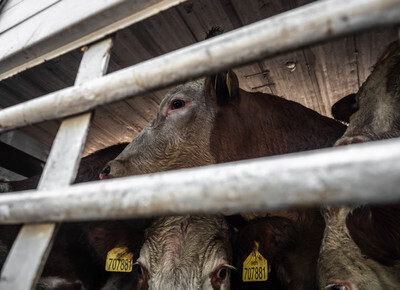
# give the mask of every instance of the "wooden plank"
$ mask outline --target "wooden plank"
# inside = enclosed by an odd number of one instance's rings
[[[24,21],[26,21],[33,16],[48,8],[50,6],[62,0],[35,0],[35,5],[28,6],[29,1],[19,2],[18,5],[15,5],[6,10],[3,11],[1,15],[0,28],[0,34],[10,29]]]
[[[128,99],[122,102],[117,102],[119,107],[126,106],[127,112],[116,111],[115,103],[106,107],[104,106],[98,108],[92,121],[84,152],[84,156],[102,148],[110,146],[118,143],[127,142],[131,142],[140,132],[155,116],[157,112],[157,109],[167,90],[161,90],[153,93],[149,93],[145,95]],[[116,114],[129,114],[127,115],[119,115],[117,123],[114,119]],[[103,108],[108,108],[107,112],[102,111]],[[110,114],[109,117],[104,117],[104,114]],[[118,124],[122,121],[122,125]]]
[[[248,65],[244,66],[237,70],[235,70],[239,79],[240,87],[245,90],[250,92],[253,91],[257,91],[270,94],[276,93],[271,89],[275,85],[270,76],[270,71],[268,68],[264,68],[258,63],[254,63],[256,64]]]
[[[41,65],[18,74],[0,82],[0,107],[4,108],[10,106],[35,98],[47,93],[57,91],[69,86],[73,86],[82,56],[81,50],[76,50],[67,54],[46,62]]]
[[[6,78],[21,71],[72,50],[88,43],[93,42],[130,25],[140,21],[187,0],[158,0],[136,1],[110,0],[92,0],[82,1],[66,0],[61,1],[22,23],[0,35],[0,56],[0,79]],[[64,17],[67,10],[70,17]]]
[[[312,85],[315,89],[314,99],[310,99],[310,103],[309,107],[326,116],[331,116],[331,108],[334,102],[357,89],[358,91],[357,67],[356,56],[353,37],[352,36],[314,46],[304,50],[305,58],[308,64],[309,72],[312,81]]]
[[[50,150],[47,146],[19,130],[15,130],[6,133],[0,134],[0,141],[9,145],[19,150],[37,158],[42,161],[46,161]]]
[[[369,33],[364,33],[358,34],[355,38],[355,46],[358,54],[357,56],[357,60],[359,64],[359,85],[361,86],[364,81],[365,81],[372,71],[375,64],[378,58],[387,46],[390,43],[398,38],[397,33],[397,27],[375,30]]]
[[[223,7],[219,1],[192,1],[176,7],[179,14],[190,30],[197,42],[204,40],[207,32],[213,27],[220,27],[224,29],[224,31],[229,31],[234,29],[233,25],[225,11]]]
[[[59,226],[56,224],[47,224],[25,225],[21,230],[9,254],[2,270],[0,284],[0,289],[32,289],[36,283],[41,273],[55,237],[56,232]],[[75,178],[90,123],[92,113],[87,113],[76,117],[69,118],[62,123],[56,137],[43,173],[38,186],[38,190],[47,190],[67,186],[72,183]],[[92,46],[85,52],[76,80],[76,86],[91,79],[100,77],[105,73],[108,63],[109,57],[109,53],[112,43],[111,39],[108,39]]]
[[[6,168],[23,176],[30,177],[41,174],[43,170],[44,163],[38,159],[7,144],[0,141],[0,166]]]

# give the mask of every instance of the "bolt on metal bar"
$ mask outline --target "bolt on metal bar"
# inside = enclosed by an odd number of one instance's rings
[[[340,0],[327,0],[315,2],[246,26],[200,43],[187,47],[130,67],[78,86],[70,87],[0,111],[0,132],[46,120],[63,117],[87,111],[97,106],[117,101],[130,96],[139,95],[149,91],[226,69],[232,67],[242,65],[284,52],[333,38],[367,29],[385,25],[394,25],[400,23],[400,0],[360,0],[356,1]]]
[[[0,223],[42,222],[49,221],[72,221],[106,219],[114,219],[194,213],[202,213],[260,211],[297,207],[359,203],[387,203],[400,201],[400,139],[386,140],[367,143],[257,159],[153,174],[79,184],[55,190],[35,192],[28,191],[21,193],[0,195]]]
[[[3,267],[0,278],[0,289],[12,289],[18,290],[33,289],[37,282],[49,254],[58,229],[59,225],[52,223],[45,224],[34,224],[24,225],[18,235],[16,240],[13,245]],[[57,134],[48,159],[38,186],[38,190],[53,189],[71,184],[75,178],[89,127],[92,113],[87,113],[63,121]],[[92,46],[86,51],[81,62],[76,81],[77,85],[86,81],[103,75],[107,69],[109,58],[109,51],[112,45],[112,39],[107,39]]]

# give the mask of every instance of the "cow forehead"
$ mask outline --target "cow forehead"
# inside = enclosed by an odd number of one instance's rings
[[[224,221],[218,218],[212,218],[210,220],[194,217],[183,217],[172,222],[167,219],[163,220],[153,228],[151,230],[141,251],[140,260],[149,270],[150,278],[153,283],[160,283],[160,281],[177,280],[184,279],[200,286],[209,276],[222,261],[230,262],[229,228]]]
[[[202,78],[194,81],[188,82],[177,86],[168,91],[165,97],[162,101],[160,105],[160,108],[164,106],[169,103],[170,100],[176,96],[179,96],[184,97],[188,99],[197,99],[200,97],[204,96],[205,80],[206,79]]]
[[[186,260],[191,259],[204,260],[206,255],[214,255],[228,244],[229,240],[229,228],[222,217],[207,217],[185,216],[183,217],[172,217],[162,218],[152,227],[147,231],[147,238],[144,247],[151,249],[151,255],[154,260],[166,259],[167,260],[181,258]],[[180,263],[177,259],[176,263]]]

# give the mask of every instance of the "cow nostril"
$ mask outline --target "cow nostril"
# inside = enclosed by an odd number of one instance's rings
[[[104,174],[109,174],[111,170],[110,166],[109,165],[105,167],[101,173]]]
[[[107,166],[101,171],[99,175],[99,179],[102,180],[108,179],[110,178],[109,176],[111,169],[109,165]]]

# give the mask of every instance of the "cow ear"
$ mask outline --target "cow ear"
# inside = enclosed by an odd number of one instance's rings
[[[338,101],[333,105],[331,110],[332,114],[335,119],[343,121],[349,123],[352,118],[352,116],[356,113],[358,109],[358,105],[356,99],[356,94],[351,94],[344,97]]]
[[[239,96],[239,84],[238,79],[236,75],[232,70],[227,70],[229,71],[219,73],[211,76],[207,77],[206,82],[206,93],[217,105],[222,106],[226,105]]]

